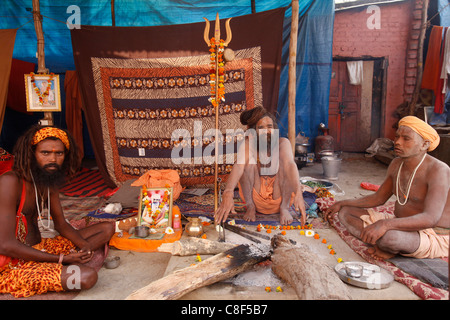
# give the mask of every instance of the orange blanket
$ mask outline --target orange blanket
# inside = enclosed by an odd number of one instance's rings
[[[138,252],[156,252],[159,246],[164,243],[171,243],[176,241],[180,239],[182,234],[182,230],[176,231],[172,234],[165,234],[163,238],[159,240],[152,240],[131,238],[131,234],[124,232],[123,236],[119,236],[119,233],[114,234],[109,243],[110,245],[122,250],[128,250]]]

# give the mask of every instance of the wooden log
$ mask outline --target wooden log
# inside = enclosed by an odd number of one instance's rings
[[[129,300],[175,300],[194,290],[229,278],[250,268],[255,264],[267,259],[270,255],[269,246],[240,245],[236,247],[214,256],[195,265],[178,270],[167,276],[155,281],[148,285],[134,292],[125,299]]]
[[[159,252],[165,252],[173,254],[171,255],[184,256],[199,254],[202,255],[202,254],[215,255],[236,247],[235,244],[214,241],[206,239],[189,237],[172,243],[163,243],[158,249]]]
[[[351,298],[347,287],[339,278],[335,271],[329,266],[305,244],[301,244],[298,246],[293,246],[288,239],[280,235],[275,235],[272,239],[273,253],[271,258],[272,262],[272,270],[277,276],[292,286],[295,290],[299,299],[304,300],[350,300]]]

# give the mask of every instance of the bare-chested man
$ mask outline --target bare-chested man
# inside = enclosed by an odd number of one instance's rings
[[[374,246],[371,252],[375,258],[387,259],[397,254],[419,258],[435,258],[448,256],[450,217],[450,170],[449,166],[426,153],[435,149],[439,143],[440,138],[436,131],[424,121],[410,115],[400,120],[394,143],[395,152],[398,157],[394,159],[388,167],[387,176],[377,192],[359,199],[347,200],[337,202],[325,211],[325,217],[329,217],[332,213],[339,212],[339,220],[347,227],[348,231],[365,242]],[[384,204],[393,194],[397,197],[394,213],[395,217],[389,218],[370,209]]]
[[[27,296],[53,291],[88,289],[96,284],[97,278],[97,271],[83,264],[91,260],[94,250],[103,248],[114,233],[113,223],[100,223],[78,230],[74,229],[65,219],[59,197],[59,187],[64,181],[66,176],[74,176],[79,164],[77,148],[72,137],[65,131],[51,127],[36,126],[29,129],[17,142],[14,152],[14,165],[12,170],[0,176],[0,293],[10,293],[16,297]],[[54,229],[61,235],[54,238],[42,238],[39,228],[39,222],[44,228],[49,227],[48,212],[54,224]]]
[[[260,106],[243,112],[240,119],[242,124],[248,128],[245,140],[239,147],[237,160],[232,169],[222,196],[222,201],[215,213],[215,220],[219,223],[226,220],[230,212],[234,212],[234,204],[233,197],[235,187],[239,184],[240,197],[246,202],[247,211],[244,216],[245,221],[255,221],[257,212],[264,214],[271,214],[280,213],[280,224],[285,225],[292,224],[293,218],[288,208],[293,205],[295,210],[301,212],[301,222],[305,225],[306,217],[305,205],[302,193],[303,189],[300,183],[298,171],[294,158],[289,140],[285,138],[278,138],[277,125],[274,116]]]

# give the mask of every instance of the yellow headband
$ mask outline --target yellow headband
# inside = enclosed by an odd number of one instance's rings
[[[46,127],[37,131],[34,136],[32,141],[32,145],[35,145],[44,140],[50,137],[54,137],[57,138],[63,143],[67,150],[71,149],[70,148],[70,144],[66,133],[62,130],[57,128],[51,127]]]

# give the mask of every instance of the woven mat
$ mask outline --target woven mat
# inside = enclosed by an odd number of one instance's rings
[[[179,198],[174,203],[178,205],[182,214],[187,217],[205,217],[214,220],[214,194],[208,193],[201,196],[191,196],[182,193]],[[246,210],[245,203],[240,199],[238,191],[235,191],[234,198],[236,214],[230,214],[228,218],[229,220],[234,219],[236,224],[255,225],[262,224],[266,225],[279,226],[280,214],[257,214],[255,222],[250,222],[243,219]],[[327,223],[323,223],[321,218],[311,219],[310,221],[314,229],[328,228]],[[308,206],[315,202],[316,197],[312,193],[304,192],[304,198]],[[294,219],[294,220],[290,225],[295,226],[301,225],[299,218],[299,213],[290,208],[290,212]]]
[[[94,170],[86,168],[81,168],[74,178],[60,189],[60,193],[70,197],[101,197],[109,195],[114,189],[107,186],[99,170]]]
[[[370,246],[350,234],[340,222],[337,213],[336,213],[331,221],[331,225],[335,228],[340,237],[358,254],[369,263],[377,265],[392,272],[395,280],[405,285],[418,296],[423,299],[436,300],[449,300],[449,292],[446,290],[434,287],[431,284],[424,282],[401,269],[389,261],[380,261],[375,259],[369,254],[368,250]],[[318,199],[319,207],[323,210],[334,203],[334,199],[326,198]],[[393,203],[388,203],[385,205],[373,209],[380,212],[389,212],[393,213]]]
[[[65,216],[67,220],[71,221],[72,220],[79,220],[83,218],[90,212],[98,209],[105,205],[106,201],[103,197],[70,197],[60,194],[60,200],[63,211]]]

